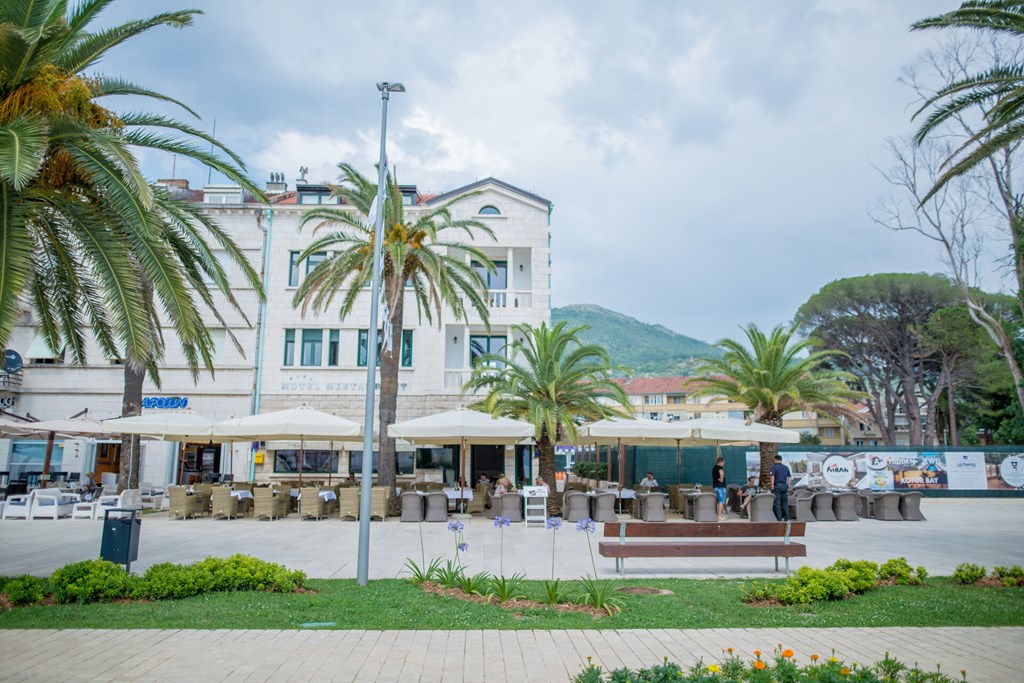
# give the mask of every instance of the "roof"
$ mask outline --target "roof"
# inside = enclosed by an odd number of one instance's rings
[[[285,191],[285,192],[274,194],[269,196],[271,204],[297,204],[297,191]]]
[[[422,202],[425,204],[430,204],[448,201],[454,199],[460,195],[474,191],[486,185],[495,185],[511,193],[518,194],[531,200],[551,207],[554,204],[549,200],[532,193],[526,191],[493,177],[488,177],[481,180],[476,181],[470,184],[435,196]]]
[[[643,377],[614,380],[623,387],[627,394],[655,394],[684,393],[682,387],[684,382],[689,378],[682,376],[672,377],[653,377],[647,378]]]

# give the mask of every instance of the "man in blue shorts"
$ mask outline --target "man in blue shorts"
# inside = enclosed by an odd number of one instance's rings
[[[780,455],[776,455],[770,473],[771,490],[774,495],[774,504],[773,508],[775,516],[778,521],[789,521],[788,491],[789,480],[791,477],[791,473],[788,467],[782,463],[782,459]]]
[[[727,496],[727,491],[724,474],[724,458],[719,456],[712,471],[712,484],[717,499],[718,521],[722,523],[726,518],[725,508]]]

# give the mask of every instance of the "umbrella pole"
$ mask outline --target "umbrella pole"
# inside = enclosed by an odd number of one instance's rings
[[[332,476],[335,465],[333,459],[333,440],[331,440],[329,446],[329,458],[328,487],[332,486],[331,485]]]
[[[465,475],[466,463],[466,439],[464,435],[461,440],[460,459],[460,468],[461,472],[460,477],[460,510],[464,513],[465,506],[463,497],[464,495]]]
[[[681,481],[681,440],[676,438],[676,461],[677,477],[676,484],[678,485]]]
[[[302,477],[304,454],[304,436],[300,436],[300,455],[298,465],[298,475],[299,487],[302,488]]]
[[[178,481],[179,485],[183,484],[184,471],[185,459],[185,450],[188,436],[185,436],[181,443],[179,461],[179,476]]]
[[[611,469],[612,461],[611,463],[612,451],[610,443],[607,447],[607,451],[606,455],[607,459],[607,469],[606,476],[608,477],[607,481],[610,482],[611,480]]]
[[[52,454],[55,437],[55,432],[51,431],[48,435],[44,461],[43,465],[42,478],[43,486],[44,488],[48,486]]]
[[[617,439],[617,451],[618,473],[618,483],[619,509],[620,515],[622,508],[622,494],[624,486],[624,459],[622,449],[622,444],[621,439]]]

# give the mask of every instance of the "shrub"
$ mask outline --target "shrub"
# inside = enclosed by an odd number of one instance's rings
[[[152,566],[147,570],[143,578],[145,595],[154,600],[169,599],[181,599],[209,592],[213,589],[213,576],[206,568],[195,565],[178,565],[171,563],[161,563]]]
[[[777,597],[783,604],[806,604],[817,601],[842,599],[850,595],[851,591],[845,580],[842,572],[830,569],[819,570],[804,566],[800,568],[777,592]]]
[[[986,568],[977,564],[969,563],[961,563],[954,569],[953,578],[954,582],[961,585],[973,585],[986,575]]]
[[[289,570],[281,565],[242,554],[237,554],[226,558],[208,557],[194,565],[198,571],[208,571],[212,579],[212,586],[209,590],[216,592],[254,591],[283,592],[290,592],[303,585],[306,578],[305,573],[297,570]]]
[[[841,557],[829,568],[841,573],[844,582],[852,593],[862,593],[872,589],[876,586],[878,581],[879,569],[876,563],[868,561],[851,561]]]
[[[1004,586],[1012,587],[1015,586],[1024,586],[1024,569],[1020,566],[1015,565],[1011,567],[1006,567],[998,566],[993,569],[993,576],[999,579]]]
[[[580,461],[575,463],[572,470],[574,474],[582,478],[589,479],[606,479],[608,470],[607,463],[587,461]]]
[[[4,578],[2,591],[12,605],[22,605],[42,602],[47,592],[45,582],[40,578],[28,575],[24,575],[14,578]]]
[[[56,601],[62,603],[77,602],[81,603],[110,601],[123,598],[136,597],[142,592],[142,585],[138,577],[128,575],[120,566],[111,562],[97,559],[70,564],[56,570],[50,580]]]
[[[905,557],[898,558],[893,558],[882,564],[879,569],[879,578],[885,580],[892,580],[899,585],[919,585],[927,575],[922,566],[916,569],[911,568]],[[924,570],[924,575],[920,574]]]

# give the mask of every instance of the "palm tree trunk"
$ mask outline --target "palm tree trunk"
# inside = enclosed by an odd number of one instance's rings
[[[119,463],[118,491],[138,488],[140,465],[141,467],[140,439],[139,435],[124,435],[122,439]],[[141,404],[145,372],[143,368],[133,369],[131,364],[126,363],[124,373],[124,386],[122,402],[122,417],[128,417],[141,414]]]
[[[778,452],[779,447],[777,443],[760,442],[760,461],[759,484],[762,490],[771,491],[770,484],[771,468],[774,463],[774,459]],[[777,414],[766,414],[758,418],[756,422],[776,427],[782,428],[782,416]]]
[[[538,453],[538,467],[540,475],[548,485],[549,489],[548,506],[548,514],[552,515],[560,513],[562,501],[562,495],[557,492],[555,473],[555,443],[543,432],[541,438],[537,441]]]
[[[380,460],[378,478],[379,485],[388,487],[389,507],[396,506],[395,493],[396,471],[395,440],[387,435],[387,427],[396,422],[398,379],[401,357],[403,329],[404,283],[391,278],[386,282],[384,295],[389,303],[392,331],[392,348],[390,352],[382,347],[380,355],[380,374],[379,433]]]

